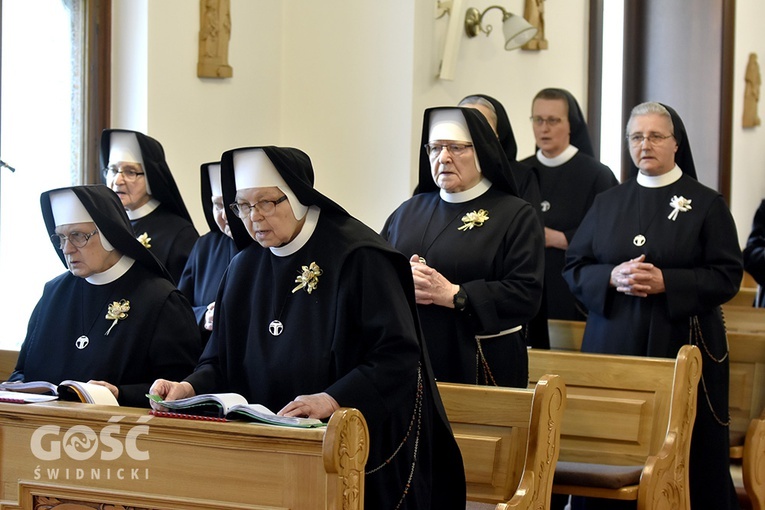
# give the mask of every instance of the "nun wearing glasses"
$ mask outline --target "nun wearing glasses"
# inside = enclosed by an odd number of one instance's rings
[[[100,152],[104,183],[118,195],[128,215],[136,237],[151,251],[168,270],[174,282],[178,283],[193,246],[199,237],[166,161],[164,150],[159,141],[140,132],[116,129],[102,131]]]
[[[135,239],[120,199],[104,185],[93,185],[55,189],[41,194],[41,208],[52,245],[67,271],[47,283],[29,321],[27,335],[21,347],[17,364],[10,381],[46,381],[56,384],[68,379],[97,383],[109,388],[122,406],[147,407],[146,394],[156,377],[181,377],[194,367],[201,350],[198,328],[189,303],[171,282],[167,272],[154,256]]]
[[[584,117],[578,103],[571,93],[563,89],[549,88],[539,91],[533,100],[531,118],[537,150],[535,154],[521,162],[533,167],[538,177],[542,203],[533,205],[541,208],[544,224],[545,246],[545,301],[542,306],[542,312],[548,319],[586,320],[586,308],[573,297],[561,274],[565,261],[565,253],[584,216],[591,206],[596,195],[618,184],[617,179],[608,167],[596,160]]]
[[[526,387],[528,382],[528,354],[522,328],[538,312],[542,292],[544,248],[542,228],[532,207],[518,196],[513,178],[512,168],[494,132],[481,112],[473,108],[439,107],[425,110],[417,193],[391,214],[383,228],[382,236],[410,260],[419,315],[437,380],[458,383]]]
[[[722,195],[698,182],[688,134],[676,110],[664,104],[648,102],[634,106],[627,124],[627,140],[633,164],[633,177],[622,184],[599,195],[582,222],[569,247],[563,275],[574,295],[586,305],[589,311],[581,351],[596,353],[674,358],[682,345],[692,343],[699,347],[702,357],[702,372],[691,444],[689,470],[690,508],[738,509],[729,467],[729,360],[726,333],[721,306],[737,293],[743,272],[741,251],[733,218]],[[618,508],[613,501],[601,502],[586,500],[587,505],[573,508]]]
[[[364,508],[379,509],[465,508],[465,483],[462,459],[441,404],[418,327],[411,274],[406,258],[388,246],[379,236],[313,187],[314,173],[309,157],[297,148],[253,147],[226,151],[221,158],[223,195],[238,218],[230,228],[241,251],[233,258],[221,282],[216,301],[212,335],[195,371],[180,382],[157,380],[150,391],[168,400],[215,392],[236,392],[285,416],[298,416],[327,419],[340,407],[355,407],[363,413],[370,431],[370,455],[366,467]]]

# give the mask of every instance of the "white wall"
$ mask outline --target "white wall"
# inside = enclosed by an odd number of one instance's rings
[[[754,214],[765,194],[765,94],[765,90],[761,85],[758,112],[764,125],[753,128],[742,128],[745,75],[749,54],[753,52],[757,54],[761,75],[765,78],[765,38],[762,34],[761,20],[765,19],[765,4],[760,0],[737,0],[736,5],[736,27],[734,77],[733,139],[731,209],[736,221],[740,241],[743,247],[750,230]]]
[[[200,232],[207,231],[199,202],[198,165],[217,158],[225,149],[241,146],[272,144],[294,146],[305,150],[315,163],[317,187],[378,231],[389,213],[412,192],[423,111],[426,107],[454,103],[470,93],[487,93],[505,103],[519,143],[519,158],[532,154],[534,143],[528,118],[532,96],[541,88],[552,86],[570,89],[586,109],[587,0],[546,0],[546,33],[551,49],[541,52],[503,51],[499,15],[495,9],[487,16],[498,29],[494,34],[468,40],[463,31],[455,80],[436,80],[447,18],[435,19],[435,0],[345,1],[289,0],[231,0],[232,30],[228,60],[234,71],[233,79],[201,79],[196,77],[199,2],[187,0],[114,0],[113,127],[140,129],[161,141],[178,184]],[[504,6],[521,14],[523,0],[504,0]],[[487,0],[466,0],[465,4],[482,10],[492,4]]]

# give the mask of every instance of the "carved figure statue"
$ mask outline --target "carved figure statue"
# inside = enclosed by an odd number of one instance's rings
[[[525,50],[540,50],[548,48],[548,42],[545,38],[544,5],[544,0],[525,0],[524,13],[524,17],[532,26],[536,27],[538,31],[534,37],[521,48]]]
[[[230,39],[231,28],[230,9],[230,0],[200,0],[200,16],[199,49],[197,72],[199,77],[209,77],[218,78],[231,77],[233,73],[232,67],[228,65],[228,46]]]
[[[750,53],[745,74],[745,87],[742,126],[745,128],[758,126],[762,123],[758,115],[758,103],[760,95],[761,77],[756,53]]]

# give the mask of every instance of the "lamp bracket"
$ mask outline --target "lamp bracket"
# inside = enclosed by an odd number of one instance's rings
[[[451,14],[452,3],[453,4],[452,0],[437,0],[436,4],[436,8],[435,19],[439,19],[443,17],[447,14]]]
[[[488,36],[493,29],[492,25],[488,25],[484,28],[482,25],[483,16],[491,9],[498,9],[502,11],[503,15],[502,21],[504,21],[510,17],[510,13],[506,11],[503,7],[497,5],[493,5],[481,12],[476,8],[469,8],[466,13],[465,22],[465,33],[471,38],[477,36],[480,32],[484,32]]]

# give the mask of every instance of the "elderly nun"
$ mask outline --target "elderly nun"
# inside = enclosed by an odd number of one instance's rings
[[[231,150],[222,155],[223,194],[240,220],[232,223],[232,232],[242,250],[231,262],[217,294],[212,335],[195,371],[180,383],[158,380],[151,391],[171,400],[203,393],[236,391],[252,402],[263,404],[283,415],[326,419],[341,406],[359,408],[369,424],[371,443],[365,483],[365,508],[399,509],[465,508],[465,479],[460,453],[449,427],[432,376],[418,326],[411,273],[405,258],[334,202],[313,188],[313,169],[308,155],[295,148],[257,147]]]
[[[194,245],[179,282],[178,287],[191,302],[201,333],[203,345],[208,341],[213,322],[215,299],[220,281],[229,263],[238,250],[233,238],[227,216],[233,214],[224,204],[222,189],[220,162],[203,163],[200,168],[202,205],[210,231],[199,238]]]
[[[27,335],[22,345],[11,381],[29,381],[44,380],[57,384],[66,379],[96,382],[108,387],[121,405],[147,406],[145,394],[156,377],[176,377],[187,373],[195,364],[201,350],[198,330],[189,303],[173,285],[165,269],[134,237],[122,205],[116,195],[104,185],[55,189],[41,194],[42,213],[53,247],[68,271],[45,284],[43,294],[30,317]]]
[[[135,235],[159,260],[168,270],[174,282],[178,282],[193,246],[199,236],[193,224],[165,158],[163,147],[158,141],[140,132],[112,129],[102,131],[100,152],[104,181],[119,197],[130,219]]]
[[[743,272],[741,252],[733,218],[723,196],[698,182],[688,136],[680,116],[667,105],[651,102],[633,107],[627,127],[627,141],[632,158],[634,178],[598,196],[573,239],[567,253],[564,276],[574,294],[589,310],[581,351],[597,353],[674,358],[682,345],[689,343],[698,345],[702,355],[702,371],[690,454],[689,479],[692,508],[731,509],[738,507],[729,468],[729,360],[725,327],[720,307],[737,293]],[[615,508],[612,501],[604,508]]]
[[[440,381],[520,387],[526,387],[528,382],[528,353],[522,328],[537,312],[541,299],[543,271],[543,240],[541,226],[532,207],[518,196],[513,178],[512,168],[494,132],[482,114],[474,108],[438,107],[427,109],[424,114],[422,140],[424,147],[420,160],[418,193],[398,207],[385,222],[382,234],[395,248],[410,258],[419,315],[436,377]]]

